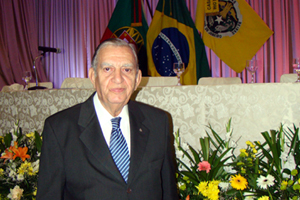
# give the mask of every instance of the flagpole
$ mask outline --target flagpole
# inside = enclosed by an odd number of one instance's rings
[[[151,19],[153,19],[152,9],[151,8],[148,0],[146,0],[146,2],[148,9],[150,13]]]

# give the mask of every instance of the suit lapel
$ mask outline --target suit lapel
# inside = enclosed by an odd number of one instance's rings
[[[89,150],[90,152],[100,164],[99,167],[103,168],[110,173],[116,178],[121,181],[125,183],[112,158],[108,147],[99,124],[97,116],[95,112],[93,101],[93,94],[86,102],[82,104],[81,110],[78,122],[81,127],[82,125],[82,130],[80,138],[84,144]]]
[[[128,105],[129,107],[130,128],[131,130],[131,149],[130,168],[128,180],[128,184],[130,184],[133,180],[140,166],[142,160],[144,156],[148,140],[149,132],[149,130],[143,123],[145,119],[144,115],[142,113],[135,103],[130,101]]]

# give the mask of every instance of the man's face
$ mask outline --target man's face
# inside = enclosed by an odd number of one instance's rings
[[[97,92],[99,99],[104,107],[113,115],[120,113],[115,113],[115,111],[120,112],[121,110],[128,102],[132,93],[135,91],[141,80],[141,70],[137,71],[135,58],[130,47],[106,46],[98,52],[98,64],[96,73],[92,67],[89,72],[89,76]]]

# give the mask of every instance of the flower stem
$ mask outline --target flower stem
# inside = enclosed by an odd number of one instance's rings
[[[268,191],[270,199],[271,200],[273,200],[272,194],[270,193],[269,188],[268,186]]]
[[[240,192],[241,198],[244,199],[244,197],[241,191]]]

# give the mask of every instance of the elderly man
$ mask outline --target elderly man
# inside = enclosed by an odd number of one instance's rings
[[[95,53],[92,62],[92,67],[89,71],[89,77],[97,91],[83,103],[74,106],[51,116],[45,122],[38,185],[37,200],[57,200],[61,199],[72,200],[150,200],[178,200],[175,178],[175,169],[169,130],[169,122],[167,114],[163,111],[138,102],[129,101],[130,97],[141,81],[141,72],[138,68],[137,57],[134,46],[120,39],[111,39],[100,44]]]

